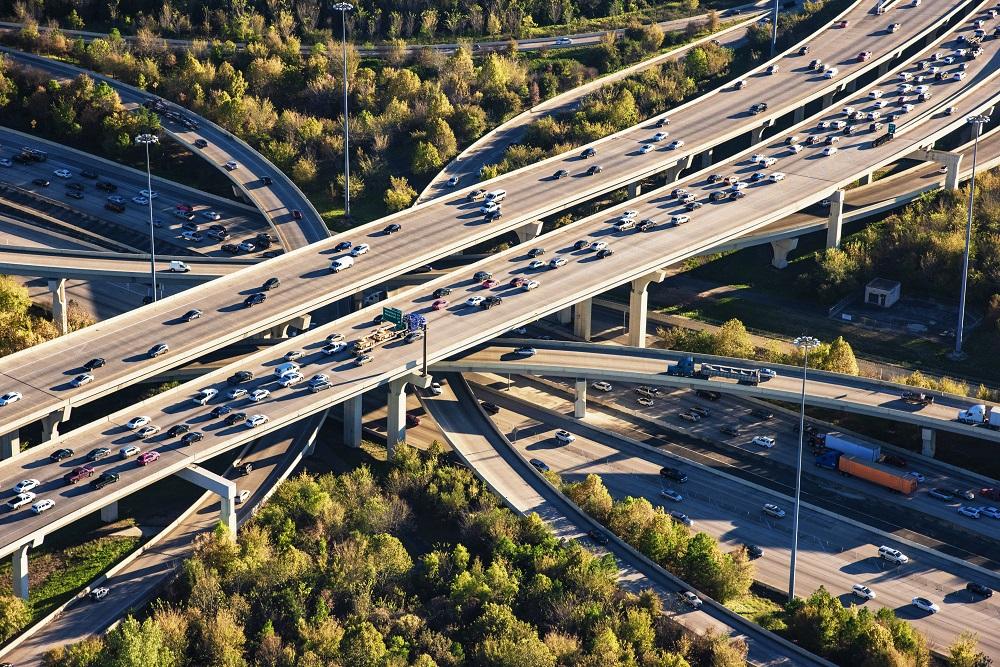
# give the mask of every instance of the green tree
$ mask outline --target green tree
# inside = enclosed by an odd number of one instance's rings
[[[978,635],[971,631],[964,631],[949,648],[948,661],[949,667],[989,667],[993,661],[983,652],[978,651]]]
[[[345,667],[381,667],[386,656],[387,650],[382,634],[368,620],[349,627],[344,635],[340,645],[340,653]]]
[[[147,667],[151,665],[166,667],[173,667],[181,664],[181,657],[174,654],[165,643],[162,631],[154,620],[147,619],[141,623],[132,616],[128,616],[124,621],[106,635],[106,655],[110,664],[120,667]]]
[[[397,177],[391,176],[389,180],[390,186],[386,191],[384,197],[384,202],[387,209],[391,212],[398,211],[409,207],[416,197],[417,193],[409,184],[405,177]]]
[[[457,153],[457,140],[455,135],[448,123],[443,118],[437,118],[431,122],[427,130],[428,139],[433,144],[442,160],[449,159]]]
[[[21,315],[26,314],[31,304],[31,301],[27,289],[11,277],[4,275],[0,277],[0,312],[6,312]]]
[[[431,143],[427,141],[419,141],[415,147],[411,165],[414,173],[421,174],[425,174],[434,172],[440,169],[443,164],[443,160],[436,147]]]
[[[838,336],[830,345],[829,352],[826,358],[824,366],[826,370],[857,376],[859,373],[859,369],[857,361],[850,345],[842,336]]]
[[[743,323],[739,320],[734,318],[724,323],[714,337],[714,347],[713,354],[720,356],[744,358],[754,358],[755,346]]]
[[[23,629],[31,620],[31,611],[25,601],[18,597],[11,595],[0,595],[0,641],[5,641]]]

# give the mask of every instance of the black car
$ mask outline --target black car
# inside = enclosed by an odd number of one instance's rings
[[[183,321],[189,322],[195,319],[199,319],[203,312],[197,309],[193,309],[186,312],[182,317]]]
[[[489,402],[481,402],[482,409],[489,414],[495,414],[499,413],[500,409],[496,404]]]
[[[265,249],[270,248],[273,242],[270,236],[266,234],[262,233],[256,236],[253,243],[258,247]]]
[[[279,249],[274,250],[268,250],[261,255],[265,258],[273,258],[283,254],[283,250]]]
[[[553,174],[553,178],[557,180],[568,176],[569,172],[564,169],[559,169]]]
[[[209,225],[209,229],[221,232],[226,232],[226,228],[222,225],[217,223]]]
[[[255,305],[259,305],[265,301],[267,297],[265,293],[261,292],[257,292],[248,296],[243,302],[245,307],[249,308]]]
[[[599,259],[603,259],[608,257],[614,254],[614,250],[611,248],[605,248],[597,252],[596,257]]]
[[[753,105],[749,108],[749,114],[754,115],[764,112],[768,109],[768,104],[761,102]]]
[[[607,535],[602,531],[595,529],[591,529],[587,534],[590,539],[599,545],[606,545],[609,543],[609,539]]]
[[[397,223],[393,223],[386,226],[383,230],[383,235],[389,235],[393,233],[397,232],[401,230],[401,225]]]
[[[196,232],[200,229],[199,228],[197,223],[189,221],[190,222],[185,222],[182,226],[182,230]]]
[[[96,461],[106,457],[111,454],[111,449],[106,447],[102,447],[100,448],[96,448],[90,451],[87,456],[88,461]]]
[[[592,165],[587,171],[587,175],[592,175],[600,173],[603,171],[602,167],[599,165]]]
[[[181,439],[181,445],[187,446],[199,442],[204,438],[204,434],[200,432],[191,432],[184,435]]]
[[[84,364],[83,368],[89,371],[97,369],[102,367],[106,365],[106,360],[103,358],[93,358]]]
[[[451,288],[446,287],[436,288],[432,294],[433,298],[438,299],[451,294],[452,291]]]
[[[49,458],[54,462],[58,462],[70,458],[73,454],[73,450],[68,448],[62,448],[55,451],[51,454]]]
[[[753,544],[745,543],[744,542],[743,547],[747,551],[747,555],[750,560],[754,560],[759,558],[763,556],[763,550],[758,546]]]
[[[589,147],[582,152],[581,155],[584,158],[588,158],[592,157],[596,155],[596,149]]]
[[[269,176],[263,176],[261,180],[262,180],[263,185],[268,186],[272,185],[273,182],[271,177]]]
[[[659,128],[664,126],[669,125],[669,119],[665,117],[662,117],[656,122],[655,127]]]
[[[811,48],[807,45],[803,45],[798,51],[798,56],[803,56],[809,53]]]
[[[542,248],[532,248],[527,254],[529,258],[535,258],[545,254],[545,250]]]
[[[487,221],[492,221],[503,217],[502,210],[500,209],[496,209],[489,212],[484,215],[484,219]]]
[[[736,200],[744,198],[747,195],[741,190],[732,191],[729,195],[729,199]]]
[[[106,472],[90,482],[90,486],[96,489],[101,489],[111,484],[118,482],[120,478],[119,473],[110,472]]]
[[[702,207],[704,205],[700,202],[696,201],[691,201],[693,202],[688,202],[685,206],[686,210],[690,212]]]
[[[709,196],[709,200],[714,202],[722,200],[726,198],[727,194],[722,191],[712,191]]]
[[[71,182],[66,184],[66,188],[71,190],[82,191],[86,188],[82,183],[76,182]]]
[[[252,381],[254,378],[254,372],[247,370],[240,370],[227,378],[227,382],[232,385],[237,385],[246,382]]]
[[[76,199],[83,199],[84,195],[81,191],[75,190],[66,190],[66,196]]]
[[[245,422],[247,418],[247,413],[237,412],[228,415],[224,421],[227,426],[231,426]]]
[[[98,178],[98,174],[88,169],[85,169],[80,172],[81,176],[86,178],[93,179]]]
[[[103,191],[108,192],[115,192],[118,188],[118,186],[112,183],[105,181],[99,181],[96,185],[97,188]]]
[[[966,586],[966,590],[975,595],[987,598],[991,598],[994,590],[983,584],[975,582],[969,582]]]
[[[342,241],[337,244],[333,250],[338,251],[350,250],[353,245],[350,241]]]
[[[166,435],[171,438],[186,434],[190,431],[190,426],[186,424],[180,424],[172,426],[168,431]]]
[[[214,418],[218,418],[224,415],[229,414],[232,410],[231,406],[225,405],[221,405],[214,407],[210,414]]]
[[[688,476],[678,469],[670,467],[662,467],[659,472],[660,476],[682,483],[688,481]]]
[[[40,178],[36,178],[31,182],[35,185],[42,187],[46,187],[50,185],[50,182],[46,179]]]
[[[224,230],[210,229],[205,233],[210,237],[214,238],[220,241],[228,240],[230,236],[228,232]]]
[[[485,298],[480,307],[485,310],[501,304],[502,302],[502,298],[498,296],[492,295]]]
[[[897,455],[888,454],[883,457],[882,462],[888,465],[900,468],[904,468],[907,466],[907,462],[905,458]]]
[[[240,252],[239,248],[236,244],[228,243],[221,246],[221,250],[228,253],[233,254],[237,254]]]
[[[731,436],[736,436],[740,435],[741,431],[737,425],[733,424],[725,424],[719,429],[724,433]]]
[[[165,343],[160,343],[150,348],[147,354],[150,358],[154,358],[164,354],[169,351],[169,346]]]
[[[277,277],[273,277],[268,279],[263,283],[262,288],[263,290],[268,291],[277,287],[280,286],[280,281]]]
[[[723,180],[723,176],[719,174],[713,174],[708,177],[707,181],[709,184],[713,184]]]
[[[581,239],[576,242],[573,247],[576,251],[583,250],[589,248],[591,244],[589,240]]]
[[[204,139],[198,138],[200,139],[195,140],[194,145],[195,147],[199,148],[203,148],[207,147],[208,143],[205,139]]]
[[[696,390],[696,396],[709,400],[714,401],[721,399],[721,394],[715,391],[699,389],[700,390]]]
[[[773,414],[769,411],[761,408],[753,409],[750,414],[753,416],[763,420],[769,420],[773,418]]]

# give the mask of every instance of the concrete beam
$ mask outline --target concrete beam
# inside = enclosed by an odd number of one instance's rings
[[[630,283],[629,306],[629,345],[635,347],[645,347],[648,300],[648,285],[654,282],[659,283],[663,281],[666,276],[666,271],[658,270],[634,280]]]
[[[542,232],[543,223],[540,221],[534,221],[523,226],[515,230],[519,243],[525,243],[538,237]]]
[[[830,197],[831,204],[828,216],[828,220],[826,248],[836,248],[840,245],[842,233],[843,213],[845,194],[845,190],[838,190]],[[786,254],[786,267],[787,265],[787,252]]]
[[[932,458],[935,456],[936,444],[936,430],[927,428],[921,428],[922,448],[921,454]]]
[[[633,199],[637,197],[641,194],[642,190],[641,182],[637,181],[631,183],[627,185],[628,198]]]
[[[116,501],[101,508],[100,513],[101,522],[110,523],[117,521],[119,517],[118,502]]]
[[[63,422],[69,419],[71,412],[71,405],[66,405],[65,407],[54,411],[41,419],[42,432],[42,443],[46,442],[59,436],[59,425]]]
[[[10,459],[20,453],[19,429],[5,434],[0,437],[0,460]]]
[[[343,413],[343,438],[344,444],[350,447],[360,447],[362,439],[362,396],[358,395],[348,399],[342,403]]]
[[[197,465],[193,465],[181,470],[176,474],[181,478],[219,496],[221,502],[220,521],[227,526],[234,539],[236,534],[237,528],[235,506],[236,486],[235,482],[220,476]]]
[[[68,306],[65,288],[66,279],[57,279],[55,280],[48,280],[48,288],[52,296],[52,319],[54,324],[61,335],[65,335],[69,331],[68,318]]]
[[[930,149],[921,149],[915,151],[907,156],[908,158],[935,162],[947,168],[945,183],[945,189],[952,191],[957,190],[959,185],[959,177],[962,158],[962,154],[945,151]]]
[[[387,386],[387,433],[386,437],[387,449],[387,458],[391,460],[394,456],[396,445],[405,441],[406,433],[406,397],[405,388],[409,384],[422,388],[428,388],[433,380],[430,375],[424,375],[417,373],[412,373],[393,380]]]
[[[586,417],[587,399],[587,390],[588,384],[587,379],[581,379],[577,378],[575,382],[575,390],[574,417],[578,419],[582,419]]]
[[[28,600],[29,596],[29,584],[28,551],[31,544],[25,544],[12,553],[12,583],[14,595],[24,600]]]
[[[772,266],[779,269],[785,269],[788,265],[787,256],[793,249],[797,248],[798,238],[788,238],[775,240],[770,242],[773,251]]]
[[[593,302],[592,298],[588,298],[573,305],[574,321],[574,330],[573,332],[575,336],[589,342],[592,335],[592,306]]]
[[[325,422],[329,415],[330,409],[326,409],[323,413],[317,424],[317,427],[308,434],[306,445],[303,451],[303,456],[312,456],[315,451],[315,442]]]

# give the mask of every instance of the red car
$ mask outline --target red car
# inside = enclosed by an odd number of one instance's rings
[[[412,413],[406,413],[406,426],[410,428],[418,426],[421,422],[420,417]]]
[[[297,220],[301,220],[303,217],[302,212],[299,210],[292,210],[291,212],[293,219]]]
[[[189,204],[182,204],[184,203],[175,205],[176,210],[184,212],[193,212],[193,206]]]
[[[994,500],[1000,500],[1000,489],[996,488],[989,487],[987,488],[982,488],[980,491],[980,496]]]
[[[484,289],[488,289],[496,287],[500,284],[496,279],[488,279],[482,282],[482,286]]]
[[[872,51],[864,51],[858,54],[858,62],[864,62],[868,60],[872,57]]]
[[[522,277],[515,277],[510,281],[509,285],[512,287],[521,287],[526,283],[526,279]]]
[[[432,310],[442,310],[448,306],[448,301],[444,299],[439,299],[434,301],[432,305]]]
[[[847,20],[842,20],[838,22],[837,27],[841,29],[847,28],[849,25],[849,21]]]
[[[148,451],[141,454],[137,460],[138,465],[143,466],[147,465],[154,462],[158,460],[160,456],[159,452],[155,451]]]

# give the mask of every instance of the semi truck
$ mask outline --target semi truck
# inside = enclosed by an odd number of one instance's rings
[[[882,457],[882,453],[880,447],[876,445],[874,446],[862,443],[843,436],[830,433],[816,436],[816,441],[821,444],[829,450],[833,450],[843,454],[874,463],[880,461]]]
[[[357,355],[368,353],[376,347],[404,338],[408,333],[408,328],[403,328],[397,329],[395,324],[386,322],[380,325],[374,330],[358,339],[351,342],[351,351]]]
[[[838,451],[832,450],[816,458],[815,464],[818,467],[840,471],[843,475],[857,477],[899,493],[911,494],[917,489],[917,481],[912,477],[880,464],[844,454]]]
[[[676,363],[668,365],[667,371],[668,375],[702,379],[709,379],[716,377],[735,379],[741,384],[757,386],[761,381],[769,379],[775,375],[773,371],[762,370],[753,368],[743,368],[706,363],[697,364],[692,357],[688,356],[681,359]]]
[[[993,430],[1000,430],[1000,410],[989,408],[983,404],[976,404],[964,410],[960,410],[957,415],[957,421],[965,424],[976,425],[982,424]]]

